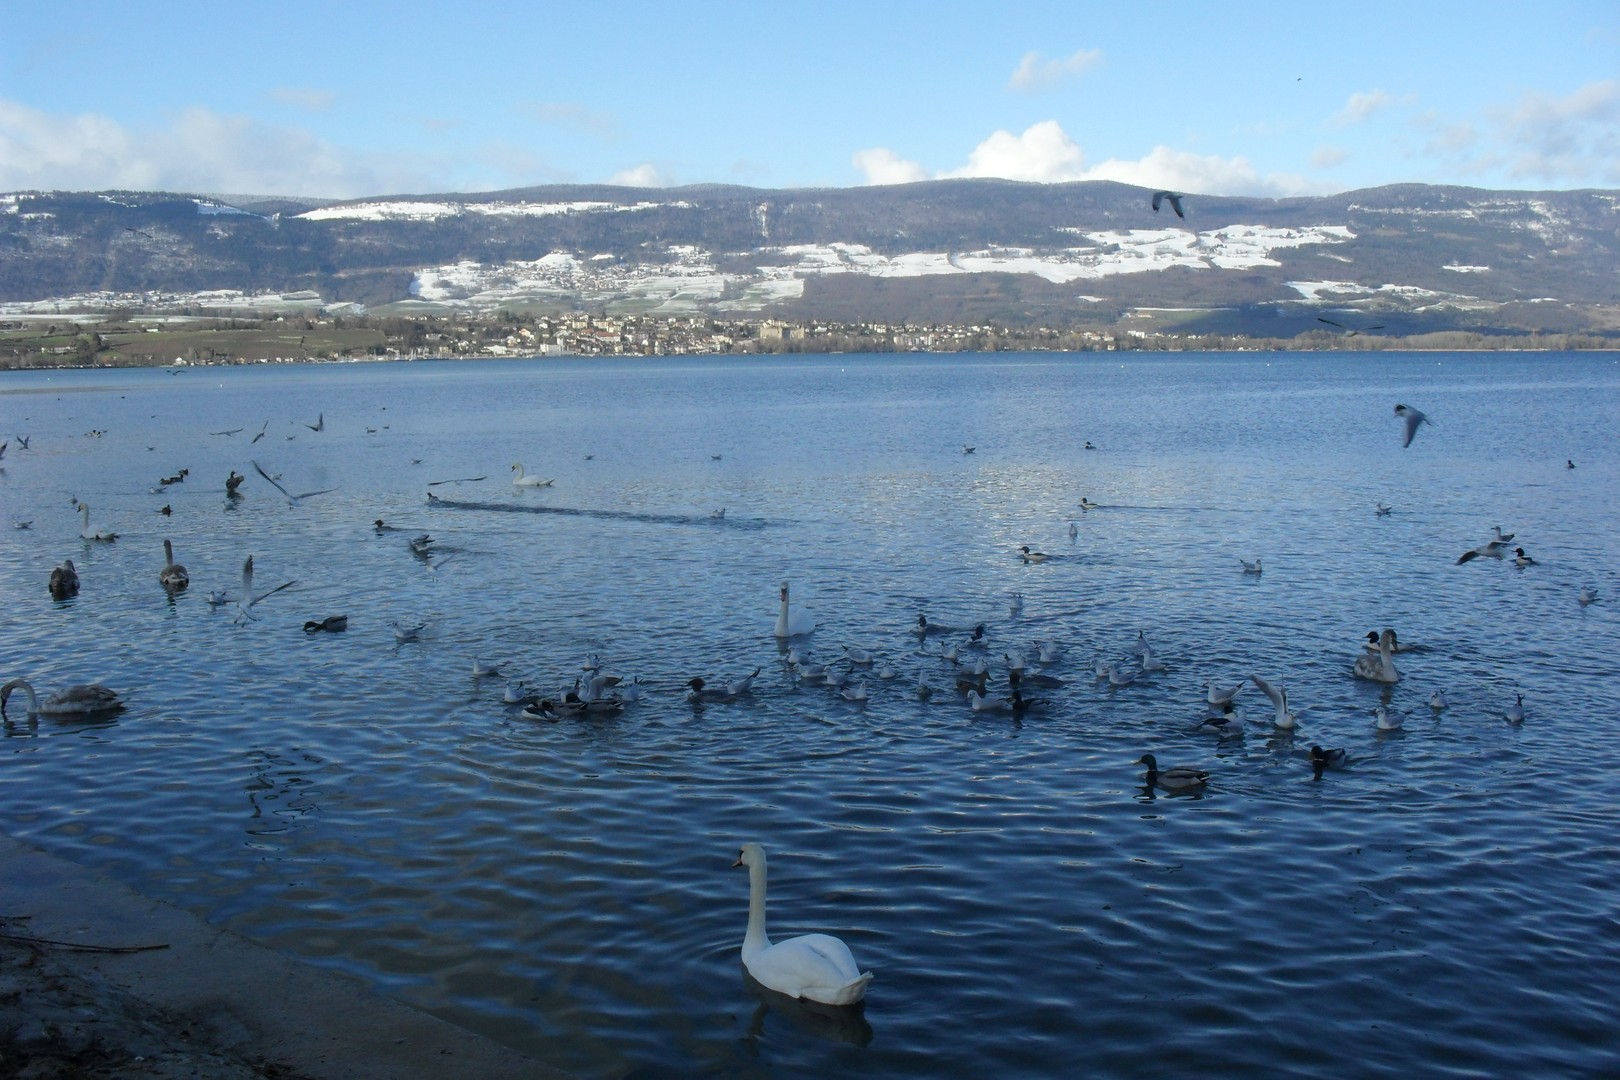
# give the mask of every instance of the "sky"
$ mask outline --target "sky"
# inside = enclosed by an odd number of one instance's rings
[[[1413,182],[1518,190],[1620,188],[1620,2],[1599,0],[1271,3],[908,0],[597,3],[368,0],[213,3],[0,0],[0,191],[121,189],[335,198],[486,191],[560,183],[608,183],[657,188],[719,182],[765,188],[842,188],[953,177],[997,177],[1045,183],[1103,179],[1204,194],[1286,197]]]

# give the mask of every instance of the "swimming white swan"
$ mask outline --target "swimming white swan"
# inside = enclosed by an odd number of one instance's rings
[[[766,896],[767,878],[765,850],[759,843],[744,843],[733,867],[747,866],[750,879],[749,918],[741,952],[742,961],[750,976],[767,988],[793,997],[833,1005],[855,1004],[863,998],[873,973],[861,971],[844,941],[826,934],[808,934],[772,944],[766,930]]]
[[[102,529],[92,529],[89,522],[90,514],[90,508],[88,504],[82,502],[78,504],[78,509],[82,515],[82,522],[81,537],[86,540],[95,541],[115,541],[118,535],[110,530]]]
[[[1187,766],[1173,766],[1160,770],[1154,754],[1146,753],[1133,764],[1146,765],[1147,771],[1144,776],[1144,782],[1149,785],[1157,785],[1168,790],[1181,790],[1206,785],[1211,774],[1204,770]]]
[[[554,480],[532,475],[526,475],[522,463],[514,463],[511,467],[514,476],[512,485],[520,487],[548,487],[553,485]]]
[[[1257,675],[1250,675],[1249,680],[1269,698],[1275,707],[1274,726],[1283,729],[1291,729],[1296,726],[1297,715],[1289,711],[1286,688],[1280,684],[1273,686]]]
[[[42,715],[79,716],[103,714],[119,711],[125,707],[117,692],[97,683],[73,685],[53,693],[41,700],[30,683],[18,677],[0,687],[0,717],[5,716],[5,706],[14,690],[20,689],[26,692],[28,699],[28,717]]]
[[[804,607],[790,604],[789,597],[789,583],[783,582],[780,589],[780,610],[775,624],[774,637],[785,638],[811,633],[814,628],[814,618]]]
[[[1400,675],[1393,661],[1393,653],[1395,642],[1395,632],[1391,629],[1385,629],[1380,637],[1378,655],[1365,651],[1355,659],[1353,673],[1357,677],[1380,683],[1393,684],[1399,681]]]
[[[172,542],[168,539],[164,539],[165,563],[159,575],[160,584],[166,589],[172,591],[179,591],[185,589],[189,584],[189,574],[184,566],[175,562],[173,557]]]
[[[48,587],[50,595],[56,599],[63,599],[79,594],[80,582],[72,560],[65,560],[51,571]]]

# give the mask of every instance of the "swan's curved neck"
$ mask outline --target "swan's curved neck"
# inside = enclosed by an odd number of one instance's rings
[[[749,954],[768,947],[771,943],[766,930],[766,888],[767,878],[766,867],[762,859],[749,866],[750,890],[749,913],[743,948]]]
[[[172,566],[174,563],[172,552],[172,541],[166,539],[164,542],[165,558],[166,565]]]
[[[6,692],[15,689],[21,689],[26,692],[28,699],[28,713],[30,717],[39,715],[40,711],[38,698],[35,690],[29,682],[21,678],[10,681],[6,686]],[[763,930],[763,891],[761,888],[761,908],[760,923]],[[749,929],[752,930],[752,918]]]

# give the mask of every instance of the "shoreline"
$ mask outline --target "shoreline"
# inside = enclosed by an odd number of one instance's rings
[[[567,1073],[376,992],[355,977],[316,967],[204,921],[170,904],[150,899],[96,872],[0,832],[0,1075],[25,1075],[38,1080],[99,1075],[156,1080],[201,1076],[222,1080],[435,1080],[453,1072],[485,1080],[567,1080]]]

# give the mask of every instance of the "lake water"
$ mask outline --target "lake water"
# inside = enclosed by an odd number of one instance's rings
[[[1,531],[3,676],[27,675],[41,691],[101,678],[130,701],[112,722],[12,721],[0,746],[5,830],[225,925],[584,1076],[950,1077],[1348,1075],[1614,1075],[1620,1068],[1615,723],[1620,691],[1619,365],[1614,355],[1379,353],[476,362],[0,375],[0,432],[30,435],[1,460]],[[768,846],[772,933],[835,932],[876,976],[864,1008],[823,1015],[751,988],[739,965],[748,882],[731,864],[746,839]],[[976,714],[951,691],[918,701],[918,677],[948,688],[953,667],[911,632],[919,613],[963,628],[985,622],[992,685],[1003,687],[1007,653],[1064,682],[1027,715]],[[817,619],[810,655],[832,662],[847,644],[879,652],[900,672],[860,705],[790,678],[772,631],[782,581]],[[475,656],[550,690],[573,683],[591,652],[646,691],[617,718],[533,723],[502,703],[502,680],[473,678]],[[1242,738],[1201,730],[1206,684],[1256,675],[1287,684],[1300,728],[1280,733],[1252,685],[1238,699]],[[1392,689],[1350,676],[1364,633],[1389,626],[1414,645]],[[1168,669],[1116,690],[1093,676],[1095,657],[1127,661],[1144,631]],[[1145,787],[1136,759],[1146,751],[1214,774],[1195,794]],[[236,588],[249,553],[260,590],[296,578],[242,622],[206,594]],[[762,667],[750,697],[693,708],[681,684],[740,677]],[[1454,561],[1496,526],[1539,562]],[[166,537],[193,579],[172,599],[157,582]],[[64,557],[78,564],[82,595],[53,602],[45,579]],[[1312,743],[1345,748],[1349,762],[1316,778],[1307,762]],[[120,540],[83,542],[75,497]],[[1397,401],[1433,418],[1403,450]],[[255,459],[294,493],[336,487],[292,506],[251,468]],[[554,488],[514,490],[511,463],[556,479]],[[1408,715],[1402,732],[1374,730],[1379,702]],[[306,634],[304,622],[341,614],[348,632]],[[434,536],[438,567],[409,550],[416,531]],[[419,642],[396,643],[392,621],[426,623]],[[1059,663],[1035,665],[1036,642],[1063,644]],[[237,501],[223,493],[231,469],[249,476]],[[1520,693],[1529,718],[1516,727],[1503,714]]]

